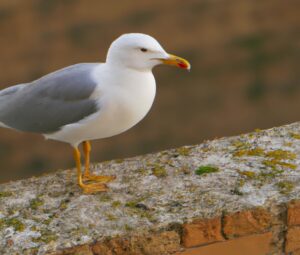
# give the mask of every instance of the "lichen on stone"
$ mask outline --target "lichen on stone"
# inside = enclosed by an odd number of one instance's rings
[[[176,151],[179,155],[184,156],[188,156],[190,153],[191,149],[190,147],[182,146],[184,147],[177,148]]]
[[[256,173],[252,171],[242,171],[238,170],[238,173],[241,174],[241,175],[246,177],[252,179],[256,177]]]
[[[300,140],[300,134],[298,133],[290,132],[289,134],[291,137],[295,139]]]
[[[265,166],[270,167],[274,170],[277,170],[277,167],[289,168],[290,169],[295,170],[297,166],[295,164],[289,163],[282,161],[274,159],[270,159],[272,160],[265,160],[262,162]]]
[[[165,167],[158,165],[154,165],[156,166],[152,167],[152,174],[157,177],[160,178],[166,177],[168,175],[166,170]]]
[[[55,233],[50,230],[46,229],[43,229],[41,232],[39,237],[32,238],[32,241],[35,242],[42,242],[47,244],[51,242],[51,241],[55,241],[59,238],[58,237]]]
[[[19,220],[18,218],[14,217],[15,218],[10,218],[0,219],[0,229],[7,227],[13,227],[15,231],[24,231],[25,227],[24,223]]]
[[[0,191],[0,198],[4,197],[8,197],[13,195],[13,193],[9,191]]]
[[[281,194],[288,194],[293,190],[295,186],[293,182],[289,181],[281,181],[276,184]]]
[[[268,157],[272,158],[276,160],[293,160],[297,158],[297,155],[294,153],[293,152],[280,149],[275,150],[269,151],[265,153],[265,156]]]
[[[250,156],[264,156],[265,154],[263,149],[258,147],[257,148],[251,149],[242,149],[238,150],[235,152],[234,152],[233,156],[237,157]]]
[[[44,203],[43,199],[39,198],[37,198],[30,201],[30,208],[34,210],[35,210],[39,209],[37,208],[43,205]]]
[[[113,201],[112,203],[112,207],[116,208],[121,206],[121,202],[119,201]]]
[[[115,162],[119,164],[123,163],[124,161],[124,159],[115,159]]]
[[[218,172],[219,170],[219,168],[215,166],[205,165],[206,166],[201,166],[196,169],[195,172],[196,175],[201,175],[211,173]]]

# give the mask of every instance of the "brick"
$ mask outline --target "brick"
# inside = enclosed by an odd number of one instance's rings
[[[107,241],[103,242],[99,242],[95,243],[92,247],[93,254],[100,255],[107,255],[118,254],[116,255],[126,254],[126,253],[130,248],[130,243],[128,239],[122,238],[114,238],[114,239]]]
[[[272,216],[269,212],[261,208],[257,209],[239,212],[232,214],[224,216],[224,227],[223,231],[227,238],[234,238],[243,236],[247,235],[264,233],[268,231],[272,224]]]
[[[297,250],[293,252],[292,255],[300,255],[300,250]]]
[[[214,242],[219,241],[223,241],[224,239],[221,233],[221,221],[220,217],[217,217],[217,218],[201,220],[196,220],[191,223],[188,223],[183,225],[183,234],[182,238],[183,244],[186,247],[191,247]]]
[[[287,222],[288,226],[299,225],[300,225],[300,201],[298,200],[293,200],[295,201],[291,201],[288,205],[287,218]]]
[[[262,234],[247,236],[223,242],[214,243],[209,245],[203,246],[196,248],[191,248],[184,251],[176,253],[176,255],[219,255],[223,254],[223,255],[227,254],[234,255],[262,255],[271,254],[271,250],[272,232]]]
[[[177,232],[173,231],[166,231],[161,233],[156,233],[144,235],[138,235],[132,236],[125,238],[115,238],[102,242],[98,242],[92,246],[92,250],[94,255],[125,255],[129,254],[134,255],[151,255],[170,254],[180,250],[180,238]]]
[[[300,226],[295,226],[288,228],[288,230],[286,236],[286,245],[285,249],[286,253],[295,251],[300,250]]]

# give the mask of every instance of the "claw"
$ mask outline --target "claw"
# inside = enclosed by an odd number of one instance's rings
[[[98,175],[100,176],[89,174],[84,174],[83,176],[83,180],[90,181],[94,181],[102,183],[107,183],[112,181],[116,179],[116,176],[102,176]]]
[[[94,183],[90,184],[83,184],[79,186],[83,189],[83,192],[87,194],[91,194],[99,192],[106,192],[108,191],[108,187],[104,184],[100,183]]]
[[[83,174],[82,175],[81,166],[81,161],[80,159],[81,157],[79,149],[76,147],[74,147],[74,156],[76,164],[77,170],[78,185],[82,188],[84,193],[89,194],[95,193],[98,192],[107,192],[108,190],[108,186],[104,183],[107,183],[117,178],[115,177],[117,176],[99,176],[91,174],[89,169],[90,167],[90,153],[91,147],[89,142],[86,140],[83,144],[84,153],[86,161],[85,162],[85,170]],[[85,184],[84,181],[93,181],[97,183],[89,183]]]
[[[98,176],[90,173],[90,156],[91,146],[89,141],[84,141],[83,143],[83,147],[85,159],[85,170],[83,174],[83,180],[89,181],[93,181],[103,183],[107,183],[112,181],[117,178],[115,177],[117,176]]]

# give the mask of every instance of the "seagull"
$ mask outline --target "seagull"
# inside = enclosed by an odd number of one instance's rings
[[[90,140],[105,138],[119,134],[131,128],[144,118],[152,106],[156,92],[156,83],[152,71],[153,67],[162,64],[172,65],[184,69],[190,70],[191,66],[187,60],[167,53],[156,39],[148,35],[139,33],[130,33],[119,36],[109,47],[105,63],[81,63],[69,66],[51,73],[31,82],[15,85],[0,91],[0,126],[20,131],[43,134],[46,139],[52,139],[70,144],[73,148],[77,171],[78,183],[85,193],[105,192],[109,189],[106,184],[115,179],[115,176],[106,176],[96,175],[90,172],[90,153],[91,149]],[[85,165],[83,173],[81,167],[81,156],[79,148],[80,143],[83,147]]]

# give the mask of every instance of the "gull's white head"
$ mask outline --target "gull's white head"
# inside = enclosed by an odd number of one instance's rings
[[[188,61],[182,58],[167,53],[158,42],[152,37],[148,35],[139,33],[132,33],[128,34],[123,34],[112,43],[108,51],[106,62],[113,65],[118,66],[129,68],[141,71],[151,71],[154,66],[161,64],[165,64],[174,65],[186,69],[190,70],[190,65]]]

